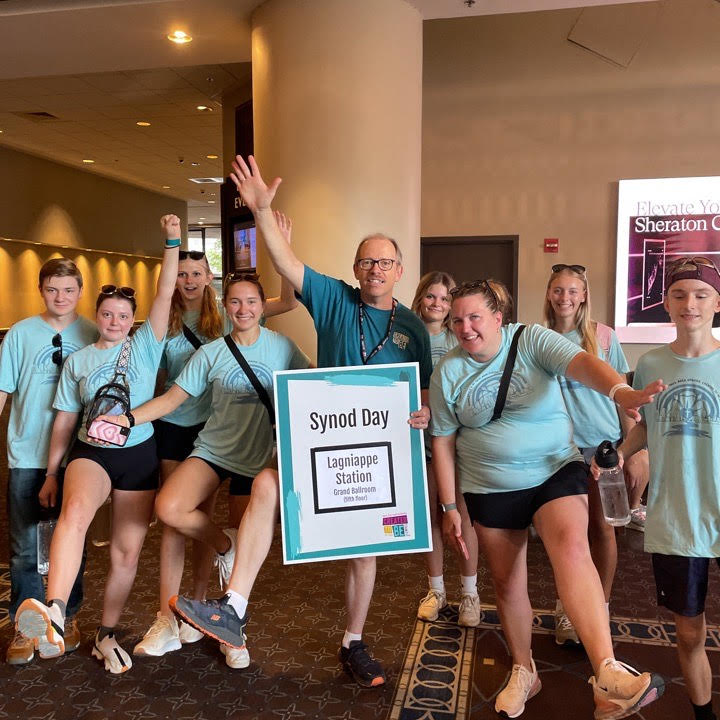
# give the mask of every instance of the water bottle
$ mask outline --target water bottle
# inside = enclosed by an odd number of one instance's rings
[[[41,575],[47,575],[49,571],[50,559],[50,548],[52,537],[56,524],[56,519],[51,519],[47,520],[42,520],[37,523],[37,572]]]
[[[601,471],[597,481],[605,520],[608,524],[618,527],[627,525],[630,521],[631,517],[626,487],[622,471],[618,464],[618,454],[612,443],[606,440],[599,445],[595,453],[595,462]]]

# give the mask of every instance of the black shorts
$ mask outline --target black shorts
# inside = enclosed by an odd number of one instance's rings
[[[708,585],[709,564],[712,558],[691,557],[668,555],[652,553],[652,562],[655,579],[658,605],[665,607],[675,614],[690,617],[696,617],[704,612]],[[720,558],[715,558],[716,561],[720,567]]]
[[[155,438],[151,438],[135,446],[119,448],[112,448],[96,446],[77,440],[74,445],[68,458],[68,467],[72,461],[79,459],[88,459],[98,464],[107,472],[113,489],[133,491],[157,490],[159,486],[159,462],[157,456]]]
[[[203,428],[205,423],[188,426],[182,426],[162,420],[157,420],[153,422],[156,441],[158,458],[162,460],[170,460],[180,462],[184,461],[192,452],[196,438]]]
[[[471,521],[490,528],[511,529],[525,529],[530,526],[534,515],[541,506],[553,500],[568,496],[584,494],[588,493],[588,471],[584,462],[574,461],[564,466],[541,485],[528,489],[494,493],[463,493]]]
[[[254,478],[242,475],[226,469],[201,457],[193,456],[197,459],[202,461],[208,465],[218,476],[221,482],[226,479],[230,479],[229,490],[230,496],[250,496],[252,485]]]

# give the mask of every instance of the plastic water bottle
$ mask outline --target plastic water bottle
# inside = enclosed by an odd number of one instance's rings
[[[47,520],[42,520],[37,523],[37,572],[41,575],[47,575],[49,571],[50,559],[50,548],[52,537],[56,524],[56,520],[51,519]]]
[[[618,464],[619,460],[618,454],[612,443],[606,440],[599,445],[595,454],[595,461],[601,471],[597,481],[605,520],[609,524],[617,527],[626,525],[630,522],[631,516],[626,487],[622,471]]]

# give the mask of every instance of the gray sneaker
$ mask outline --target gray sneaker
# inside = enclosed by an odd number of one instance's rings
[[[555,619],[555,641],[558,646],[579,646],[581,642],[572,623],[565,612],[560,600],[556,600]]]

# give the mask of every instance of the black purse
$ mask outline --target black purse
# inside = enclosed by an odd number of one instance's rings
[[[521,324],[516,330],[513,337],[500,382],[493,414],[490,422],[497,420],[501,417],[506,401],[511,377],[517,354],[517,350],[520,337],[526,326]]]

